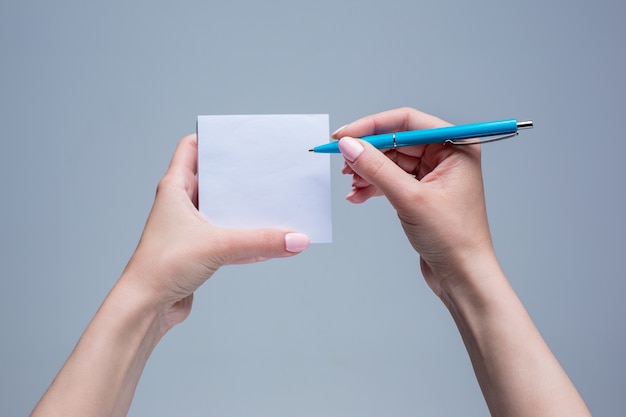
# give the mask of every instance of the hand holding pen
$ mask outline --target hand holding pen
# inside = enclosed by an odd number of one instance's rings
[[[347,160],[342,172],[353,176],[352,189],[347,198],[350,202],[361,203],[376,195],[384,194],[395,208],[411,244],[420,255],[428,270],[432,270],[435,276],[452,274],[455,264],[448,261],[451,254],[465,257],[467,249],[491,251],[491,240],[487,223],[480,162],[480,146],[407,146],[387,149],[380,153],[368,142],[354,138],[396,132],[442,128],[450,125],[433,116],[411,109],[398,109],[366,117],[353,122],[334,133],[332,137],[341,138],[336,144]],[[438,284],[429,282],[436,293]]]
[[[396,210],[408,239],[419,254],[422,272],[427,283],[448,309],[459,329],[492,416],[591,416],[586,405],[537,330],[499,265],[493,247],[487,219],[482,180],[480,146],[397,146],[381,152],[367,141],[353,138],[410,130],[445,129],[447,123],[433,116],[406,108],[381,113],[357,120],[334,133],[338,149],[347,161],[341,172],[353,175],[352,189],[347,198],[352,203],[361,203],[376,195],[384,194]],[[393,259],[387,261],[393,267]]]

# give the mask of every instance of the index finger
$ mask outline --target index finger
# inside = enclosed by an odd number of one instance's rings
[[[191,175],[195,176],[197,172],[197,137],[195,133],[187,136],[180,140],[175,151],[170,163],[168,170],[171,173],[175,173],[179,175]]]
[[[173,155],[169,166],[164,176],[161,180],[158,188],[162,188],[166,184],[175,188],[182,188],[197,207],[197,182],[196,178],[197,168],[197,136],[192,134],[180,140]]]
[[[439,118],[412,108],[405,107],[379,113],[361,118],[341,128],[333,134],[333,138],[337,139],[347,136],[359,138],[365,136],[386,133],[410,130],[428,129],[451,125]]]

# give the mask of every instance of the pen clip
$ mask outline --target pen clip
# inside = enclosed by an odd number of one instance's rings
[[[443,142],[444,145],[450,144],[458,146],[465,145],[472,145],[488,143],[502,140],[506,139],[511,138],[518,135],[518,131],[514,133],[500,136],[493,138],[485,139],[481,139],[470,141],[461,141],[448,139]]]

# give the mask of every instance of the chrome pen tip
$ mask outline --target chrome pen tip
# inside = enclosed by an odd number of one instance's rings
[[[518,130],[523,129],[528,129],[533,128],[533,121],[531,120],[527,120],[529,121],[519,121],[517,122],[517,126]]]

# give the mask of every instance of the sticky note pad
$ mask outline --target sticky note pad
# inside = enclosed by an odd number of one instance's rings
[[[198,144],[198,157],[199,211],[213,224],[220,227],[237,228],[280,227],[307,234],[313,243],[328,243],[332,241],[331,197],[330,182],[330,155],[307,152],[312,147],[329,141],[329,115],[318,114],[290,115],[221,115],[199,116],[197,122]]]

